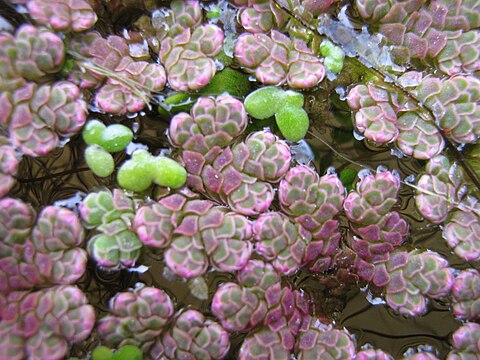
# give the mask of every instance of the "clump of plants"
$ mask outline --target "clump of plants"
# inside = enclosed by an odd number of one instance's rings
[[[303,108],[304,102],[304,98],[302,94],[291,90],[285,91],[277,87],[267,86],[259,89],[249,94],[245,99],[245,108],[251,117],[262,120],[274,116],[278,127],[283,137],[287,140],[295,142],[303,139],[307,132],[309,127],[309,120],[308,115]]]
[[[0,36],[0,141],[0,359],[310,359],[474,359],[479,353],[480,286],[479,187],[478,156],[480,85],[478,78],[480,41],[478,34],[480,6],[477,2],[356,0],[352,1],[267,0],[229,1],[111,2],[103,4],[84,0],[15,0]],[[398,336],[396,328],[424,322],[422,339]],[[448,333],[436,342],[433,322],[440,311]],[[395,347],[381,341],[384,333],[402,342]],[[387,330],[379,328],[383,320],[397,322]],[[351,323],[367,313],[368,323]]]

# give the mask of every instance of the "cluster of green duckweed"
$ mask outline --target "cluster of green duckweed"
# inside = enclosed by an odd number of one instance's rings
[[[133,140],[133,132],[126,126],[119,124],[114,124],[107,126],[97,120],[91,120],[85,125],[82,135],[85,142],[89,145],[85,151],[85,159],[88,165],[94,174],[100,177],[105,177],[112,174],[115,166],[113,157],[110,153],[121,151],[125,149],[128,144]]]
[[[285,139],[294,142],[298,141],[304,138],[308,130],[309,124],[309,120],[308,115],[303,108],[304,98],[302,94],[291,90],[286,91],[280,88],[273,86],[268,86],[259,89],[249,94],[246,98],[244,104],[249,115],[257,119],[265,119],[274,116],[278,127]]]
[[[155,157],[145,150],[137,150],[132,155],[131,159],[122,164],[118,171],[117,178],[119,185],[123,188],[130,191],[139,192],[145,191],[153,182],[161,186],[176,188],[183,186],[186,180],[186,171],[180,164],[173,160],[164,156],[159,156]],[[101,122],[97,120],[92,120],[88,122],[83,131],[83,139],[89,145],[85,151],[85,159],[88,165],[94,174],[100,177],[105,177],[112,174],[115,167],[114,160],[111,153],[124,150],[133,138],[133,132],[127,127],[120,124],[114,124],[106,126]]]
[[[124,345],[115,351],[105,346],[99,346],[94,349],[92,353],[92,360],[142,360],[143,356],[142,352],[137,346],[131,345]]]
[[[320,45],[319,51],[321,55],[325,57],[323,65],[324,65],[326,69],[335,74],[340,73],[343,67],[344,63],[345,54],[340,46],[336,46],[330,41],[325,39]]]
[[[117,179],[120,186],[127,190],[138,192],[145,191],[153,182],[158,185],[173,188],[179,188],[185,184],[187,175],[186,170],[178,163],[172,159],[162,156],[154,156],[145,150],[137,150],[132,154],[132,158],[124,163],[120,168],[117,175]]]

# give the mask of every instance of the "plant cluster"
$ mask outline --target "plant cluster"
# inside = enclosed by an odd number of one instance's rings
[[[323,40],[319,48],[321,55],[325,57],[324,61],[324,65],[327,70],[335,74],[340,73],[342,69],[345,56],[344,52],[342,51],[341,47],[335,45],[329,40]]]
[[[82,246],[84,238],[84,230],[77,216],[68,209],[52,206],[45,207],[38,216],[30,206],[19,200],[7,197],[0,200],[2,208],[0,230],[2,241],[0,249],[0,320],[1,347],[0,357],[17,359],[28,358],[40,359],[45,358],[63,358],[67,353],[69,344],[81,342],[89,336],[95,323],[94,311],[82,290],[73,285],[86,271],[87,255]]]
[[[115,166],[113,157],[110,153],[124,150],[128,144],[133,140],[133,132],[126,126],[119,124],[112,124],[107,127],[101,122],[97,120],[90,120],[85,126],[82,133],[83,139],[88,146],[85,150],[85,159],[87,164],[95,175],[105,177],[112,174]]]
[[[418,71],[402,74],[397,81],[410,91],[412,95],[408,97],[398,89],[393,89],[389,84],[373,82],[367,85],[357,85],[350,90],[347,97],[349,106],[355,111],[355,124],[357,131],[368,139],[380,143],[389,143],[393,142],[400,151],[417,159],[430,159],[440,154],[444,150],[446,140],[458,145],[477,142],[479,128],[477,122],[480,82],[476,77],[469,75],[441,79],[434,77],[424,77]],[[427,110],[426,114],[420,106],[420,100]]]
[[[307,46],[305,42],[301,39],[295,38],[292,40],[287,36],[273,29],[269,35],[261,33],[256,34],[246,33],[240,35],[235,45],[235,58],[246,71],[253,73],[258,81],[264,84],[279,85],[287,84],[290,88],[310,88],[319,84],[323,79],[325,75],[325,69],[320,61]]]
[[[303,108],[304,99],[302,94],[291,90],[287,91],[271,86],[267,86],[259,89],[249,94],[245,99],[245,107],[249,115],[257,119],[266,119],[275,116],[277,126],[285,139],[294,142],[303,139],[307,132],[309,127],[309,120],[308,115]]]
[[[421,1],[394,2],[381,0],[356,0],[355,5],[361,17],[370,23],[378,25],[378,32],[385,36],[392,46],[392,53],[398,63],[405,64],[412,60],[417,59],[424,61],[436,67],[447,75],[472,72],[478,70],[480,65],[478,54],[480,49],[480,41],[477,29],[480,19],[475,9],[476,4],[460,1],[453,4],[447,1],[437,1],[433,2]]]
[[[117,177],[119,185],[123,188],[127,190],[139,192],[144,191],[151,186],[152,182],[158,185],[175,189],[182,187],[185,184],[187,175],[185,169],[177,162],[165,156],[152,156],[148,151],[142,150],[136,150],[132,155],[131,159],[122,164],[118,171]]]
[[[450,7],[444,0],[356,0],[346,7],[346,1],[221,0],[216,3],[174,0],[164,7],[140,0],[133,3],[148,10],[129,23],[123,34],[111,32],[115,24],[107,15],[131,9],[126,2],[99,3],[85,0],[25,0],[27,22],[0,34],[0,127],[0,323],[0,359],[61,359],[70,355],[94,359],[286,359],[394,359],[388,352],[364,343],[340,323],[336,314],[317,309],[319,299],[300,284],[303,276],[341,297],[347,291],[355,291],[408,319],[422,317],[436,305],[462,324],[452,334],[449,351],[417,348],[402,355],[404,359],[471,359],[478,357],[480,330],[480,221],[477,143],[480,133],[479,35],[480,2],[459,0]],[[31,207],[25,185],[65,175],[51,174],[39,179],[24,179],[29,158],[44,160],[77,145],[87,167],[70,170],[95,174],[74,201]],[[335,135],[347,131],[353,146],[366,146],[379,152],[387,148],[415,169],[414,177],[405,178],[413,170],[363,166],[368,161],[343,153]],[[92,278],[128,275],[135,280],[115,291],[98,282],[108,293],[96,299]],[[441,234],[446,246],[429,249],[417,242],[418,223]],[[321,150],[309,159],[308,148],[318,140],[337,158],[324,166]],[[347,18],[356,14],[370,25],[359,32]],[[179,287],[187,288],[193,304],[175,294]],[[332,133],[333,145],[324,140],[320,130]],[[383,34],[387,45],[367,31]],[[126,152],[131,156],[121,164],[117,163]]]
[[[78,60],[69,74],[69,79],[82,88],[95,89],[94,105],[104,112],[121,115],[142,110],[149,101],[151,93],[163,90],[166,80],[166,75],[163,66],[142,60],[136,60],[131,55],[128,43],[124,38],[116,35],[111,35],[106,38],[102,37],[98,32],[86,32],[77,35],[69,44],[69,52]]]
[[[135,216],[135,202],[121,190],[115,189],[112,192],[105,190],[97,192],[92,192],[87,195],[79,206],[78,210],[86,228],[93,228],[99,233],[90,237],[87,244],[87,248],[89,253],[100,266],[111,269],[117,269],[123,267],[134,266],[136,261],[139,256],[142,245],[135,233],[130,230],[133,217]]]
[[[100,320],[98,331],[108,344],[123,346],[127,344],[133,344],[139,347],[152,358],[164,358],[168,359],[191,358],[218,359],[224,358],[228,351],[230,345],[228,333],[217,323],[208,319],[198,311],[190,309],[174,313],[174,305],[170,297],[162,290],[154,288],[141,286],[131,291],[117,294],[110,302],[111,315],[105,317]]]
[[[16,31],[15,35],[3,32],[0,36],[1,80],[0,93],[2,104],[2,109],[0,113],[0,122],[3,128],[7,130],[10,141],[21,153],[32,156],[44,155],[58,146],[61,139],[71,137],[81,129],[85,122],[87,114],[86,104],[83,100],[79,88],[71,82],[61,81],[46,83],[53,76],[60,71],[65,60],[65,47],[61,37],[49,30],[26,24],[22,26]]]
[[[13,146],[9,145],[8,139],[4,137],[0,137],[0,155],[0,198],[5,196],[11,189],[15,183],[15,177],[18,171],[19,157]]]

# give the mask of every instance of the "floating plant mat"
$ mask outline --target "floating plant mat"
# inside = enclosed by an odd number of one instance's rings
[[[375,303],[374,299],[381,302],[381,294],[371,294],[368,289],[360,290],[358,283],[343,284],[333,276],[302,271],[283,280],[287,283],[304,291],[311,297],[313,312],[318,316],[333,319],[341,326],[350,330],[357,338],[359,344],[371,343],[398,357],[409,348],[419,345],[430,345],[442,353],[448,353],[450,346],[448,342],[449,336],[460,324],[451,313],[448,306],[434,301],[428,315],[420,318],[407,319],[397,314],[384,305]],[[83,158],[84,143],[78,138],[46,156],[38,158],[26,158],[21,162],[16,184],[10,194],[40,208],[59,200],[62,205],[75,206],[90,189],[115,186],[115,178],[100,179],[91,174]],[[193,306],[206,314],[210,313],[211,298],[219,284],[230,281],[233,276],[213,271],[206,276],[210,297],[202,301],[193,296],[187,283],[178,279],[165,279],[162,255],[145,250],[138,263],[149,267],[148,271],[142,274],[124,270],[115,272],[103,271],[97,268],[94,261],[90,261],[85,274],[77,283],[87,296],[90,304],[94,305],[98,317],[104,316],[108,309],[108,302],[116,293],[127,290],[139,282],[167,290],[176,301],[178,308]],[[421,166],[414,160],[399,159],[391,156],[390,150],[369,147],[367,144],[352,140],[336,145],[332,136],[333,129],[324,126],[317,128],[313,125],[310,129],[312,135],[306,135],[306,141],[311,147],[315,157],[314,164],[320,169],[323,157],[329,158],[327,166],[340,168],[352,165],[330,151],[316,136],[334,144],[337,150],[351,159],[372,167],[379,163],[399,170],[402,178],[421,170]],[[407,217],[411,228],[411,247],[427,248],[438,252],[447,258],[452,266],[461,269],[468,266],[465,262],[453,255],[441,237],[441,231],[422,220],[415,207],[412,190],[405,186],[399,196],[397,206],[401,215]],[[72,348],[72,355],[83,357],[97,345],[99,340],[97,334]],[[139,137],[159,130],[159,124],[144,116],[141,123],[151,125],[138,133]],[[230,356],[234,359],[245,334],[234,335]],[[166,137],[161,141],[156,137],[161,146],[165,144]],[[348,231],[348,224],[344,224],[344,231]],[[116,161],[124,161],[124,155]],[[60,200],[72,199],[66,203]]]
[[[479,5],[462,0],[451,6],[445,1],[410,2],[361,0],[351,1],[193,1],[114,3],[54,0],[26,0],[0,10],[7,23],[16,13],[11,29],[0,34],[1,157],[0,230],[4,239],[0,251],[0,358],[59,359],[73,357],[98,360],[99,346],[109,346],[108,358],[119,359],[127,344],[138,346],[144,358],[266,359],[367,358],[398,358],[443,359],[478,355],[480,296],[480,256],[477,149],[480,85],[476,73],[480,68]]]

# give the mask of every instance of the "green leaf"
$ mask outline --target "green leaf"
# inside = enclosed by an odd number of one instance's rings
[[[84,140],[86,144],[90,145],[95,144],[99,144],[101,140],[101,136],[106,128],[106,126],[101,122],[97,120],[90,120],[85,126],[82,133],[83,140]]]
[[[157,184],[161,186],[170,187],[175,189],[181,187],[186,183],[187,173],[184,167],[175,161],[169,158],[162,156],[157,156],[153,161],[153,181]]]
[[[303,94],[300,93],[295,91],[289,90],[288,89],[285,93],[285,102],[284,106],[289,105],[293,106],[294,107],[303,108],[304,102],[304,98]]]
[[[325,57],[330,55],[330,54],[332,50],[335,46],[332,42],[326,39],[324,40],[323,40],[319,47],[319,51],[321,55]]]
[[[280,110],[275,114],[275,117],[278,127],[284,138],[290,141],[295,142],[303,139],[307,132],[309,127],[309,119],[308,115],[303,108],[300,108],[289,105],[286,105]]]
[[[215,75],[209,83],[205,87],[200,90],[200,94],[205,95],[214,95],[216,96],[225,93],[227,93],[232,96],[239,97],[244,97],[250,92],[251,88],[251,83],[248,78],[248,76],[241,72],[234,70],[230,68],[226,68]]]
[[[151,184],[153,180],[152,164],[153,158],[151,154],[144,150],[136,150],[133,154],[131,159],[122,164],[117,174],[117,180],[120,186],[125,189],[130,191],[139,192],[145,191]]]
[[[101,135],[99,145],[109,152],[117,152],[125,149],[130,142],[132,141],[133,137],[133,132],[127,127],[123,125],[119,124],[114,124],[109,126],[105,129]]]
[[[341,61],[328,57],[324,59],[324,65],[326,69],[335,74],[336,74],[340,73],[343,67],[343,61]]]
[[[169,113],[173,115],[183,112],[189,112],[197,100],[199,96],[190,94],[182,93],[174,93],[166,98],[159,108],[159,112],[165,112]]]
[[[345,168],[345,169],[341,171],[339,177],[343,185],[346,187],[348,191],[352,190],[354,186],[354,183],[356,180],[358,172],[356,170],[349,168]]]
[[[94,174],[100,177],[106,177],[112,174],[115,167],[114,160],[111,154],[104,149],[98,145],[94,144],[89,146],[85,150],[85,159],[87,164]]]
[[[210,19],[218,18],[221,14],[221,8],[217,5],[211,5],[206,15],[207,18]]]
[[[143,354],[141,350],[136,346],[132,345],[124,345],[115,352],[111,360],[142,360],[143,358]]]
[[[249,94],[244,101],[244,105],[247,112],[253,117],[257,119],[265,119],[269,117],[274,116],[279,109],[285,105],[284,101],[285,99],[285,91],[277,87],[273,86],[268,86],[259,89]]]
[[[107,347],[103,346],[99,346],[95,348],[92,353],[92,360],[111,360],[112,358],[113,353],[112,350]]]

